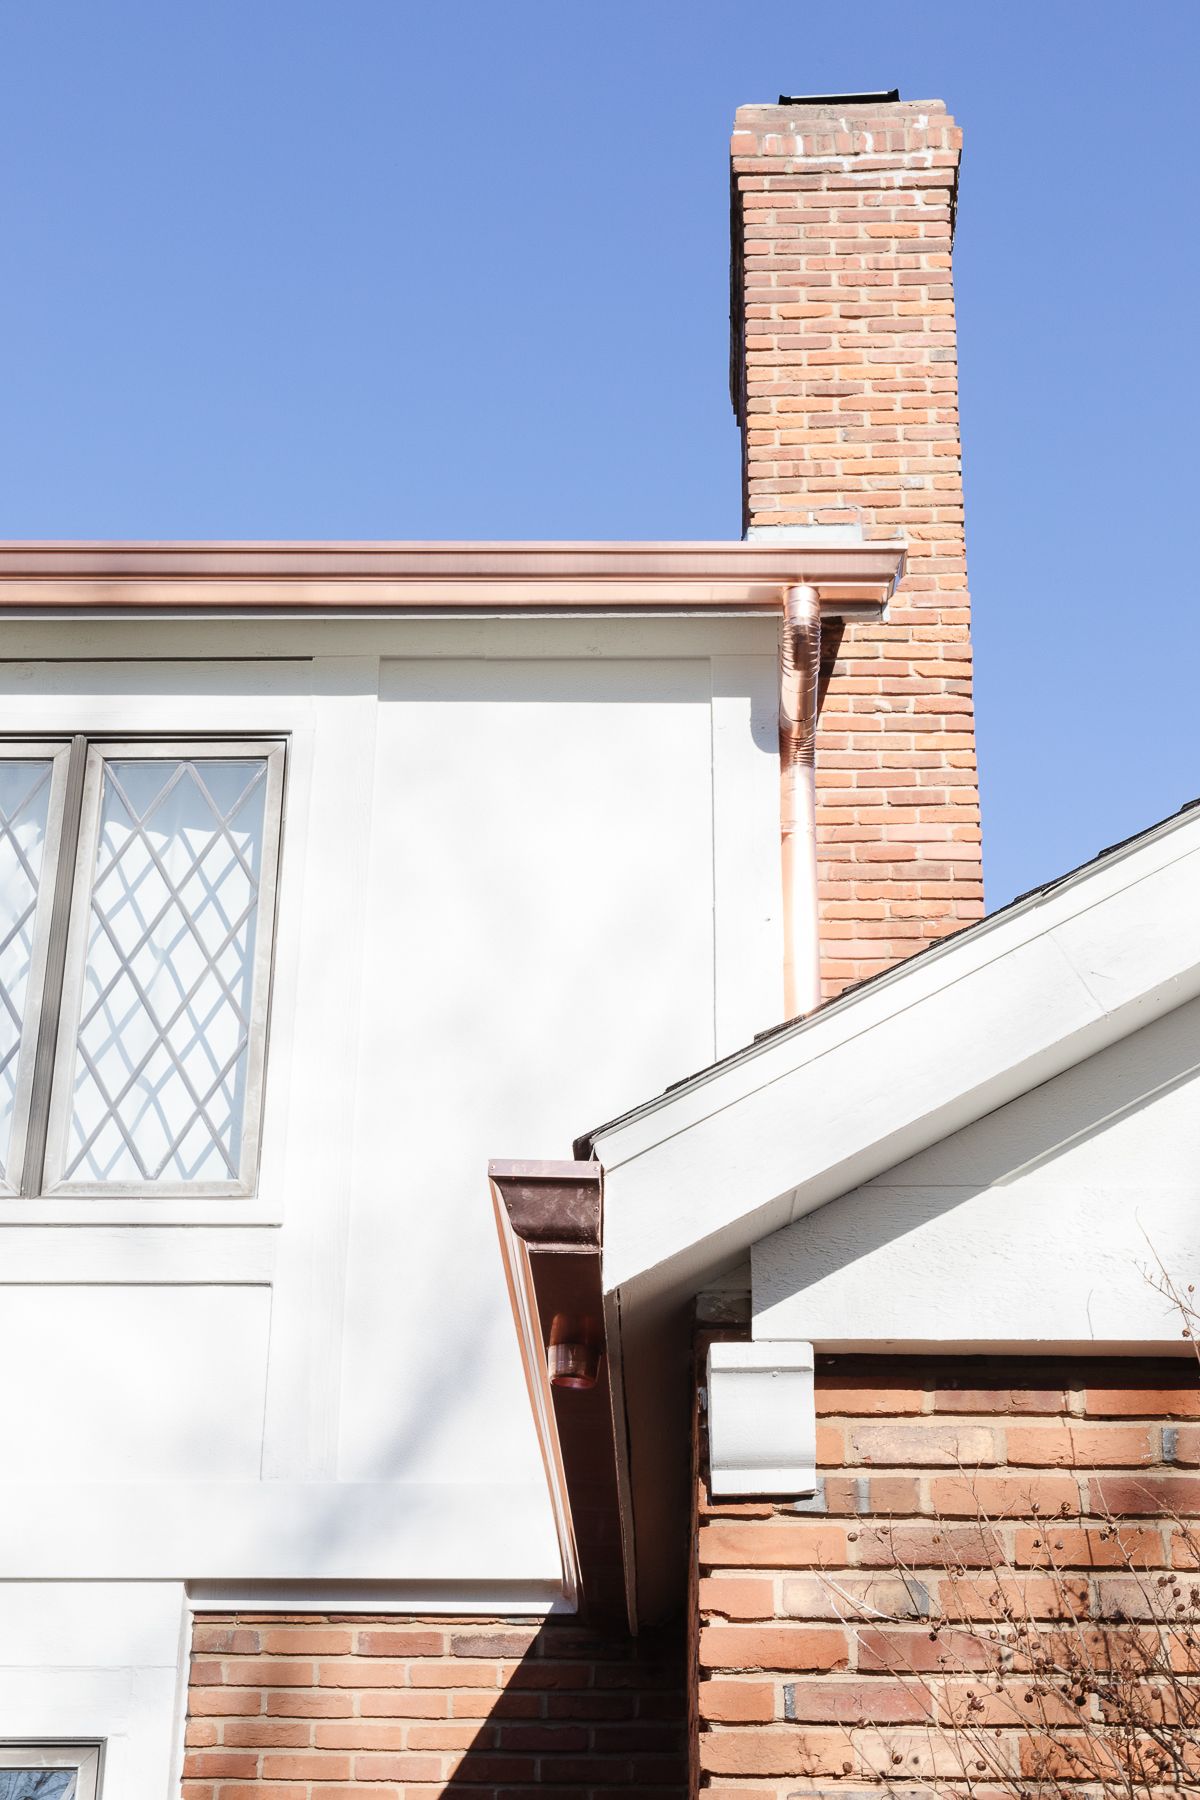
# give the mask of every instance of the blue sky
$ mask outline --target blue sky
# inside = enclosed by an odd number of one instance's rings
[[[0,197],[6,270],[0,296],[0,535],[10,537],[735,537],[739,530],[738,443],[726,396],[728,134],[735,105],[789,93],[898,86],[904,98],[943,97],[967,132],[956,261],[988,900],[993,907],[1200,794],[1200,644],[1194,576],[1198,239],[1193,174],[1200,7],[1186,4],[843,4],[724,0],[412,5],[393,0],[5,1],[0,7]]]

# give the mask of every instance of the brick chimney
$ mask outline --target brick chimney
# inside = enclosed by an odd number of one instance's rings
[[[823,992],[833,994],[982,916],[982,893],[951,258],[961,135],[941,102],[865,97],[739,108],[733,138],[733,398],[743,433],[745,527],[750,536],[905,538],[907,570],[883,623],[852,622],[826,650],[816,754]]]

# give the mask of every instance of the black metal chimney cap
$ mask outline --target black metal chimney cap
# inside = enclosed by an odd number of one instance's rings
[[[897,102],[900,98],[899,88],[885,90],[851,93],[794,95],[780,94],[778,102],[779,106],[792,105],[819,105]]]

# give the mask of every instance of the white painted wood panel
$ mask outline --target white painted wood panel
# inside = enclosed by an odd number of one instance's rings
[[[316,1482],[233,1480],[198,1475],[190,1480],[100,1480],[70,1484],[59,1478],[0,1483],[0,1580],[34,1578],[163,1580],[181,1566],[197,1572],[188,1578],[249,1582],[415,1582],[435,1577],[443,1592],[464,1584],[534,1583],[539,1572],[558,1573],[556,1542],[540,1476],[526,1483],[467,1482]]]
[[[774,624],[769,619],[520,619],[28,621],[5,624],[0,707],[8,732],[286,736],[287,778],[259,1191],[247,1200],[107,1198],[4,1202],[0,1212],[0,1425],[10,1454],[0,1489],[0,1733],[108,1739],[108,1785],[125,1800],[159,1800],[170,1791],[186,1624],[183,1581],[251,1605],[322,1604],[531,1611],[552,1605],[561,1571],[495,1244],[485,1173],[491,1155],[568,1155],[574,1134],[664,1086],[774,1019],[778,967]]]
[[[260,1469],[271,1291],[265,1287],[66,1285],[0,1285],[0,1439],[7,1447],[0,1471],[0,1484],[44,1479],[51,1469],[90,1480],[256,1477]]]
[[[1200,1002],[1191,1002],[774,1235],[753,1249],[755,1337],[811,1339],[828,1347],[882,1347],[901,1343],[1013,1345],[1030,1350],[1057,1344],[1181,1346],[1180,1320],[1149,1279],[1159,1259],[1182,1285],[1200,1268]]]
[[[709,1060],[714,1053],[711,674],[699,661],[407,662],[383,666],[366,959],[369,972],[355,1136],[354,1212],[345,1319],[340,1473],[349,1478],[468,1479],[482,1465],[500,1479],[526,1477],[536,1467],[533,1434],[485,1191],[489,1156],[569,1156],[574,1133]]]
[[[179,1667],[187,1636],[187,1610],[182,1583],[23,1581],[6,1584],[0,1603],[0,1738],[105,1742],[103,1800],[162,1800],[178,1790]]]
[[[712,657],[712,707],[715,1036],[716,1055],[720,1057],[751,1042],[755,1034],[779,1023],[783,1017],[779,754],[778,750],[778,657],[774,655]]]

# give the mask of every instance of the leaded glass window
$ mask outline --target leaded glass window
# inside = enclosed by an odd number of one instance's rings
[[[0,1800],[98,1800],[100,1749],[98,1745],[64,1745],[0,1744]]]
[[[79,740],[36,758],[0,758],[0,1171],[9,1190],[25,1193],[248,1194],[255,1181],[282,789],[283,746],[273,743],[108,743]]]
[[[36,1016],[54,881],[57,823],[68,754],[65,746],[0,744],[0,1191],[14,1192],[19,1188],[33,1060]]]
[[[75,1800],[78,1793],[77,1771],[69,1769],[5,1769],[0,1766],[0,1800]]]

